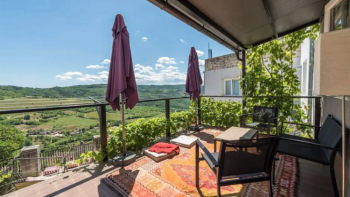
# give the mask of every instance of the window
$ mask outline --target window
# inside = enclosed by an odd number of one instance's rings
[[[239,85],[239,81],[236,79],[225,79],[224,85],[225,95],[239,95],[239,89],[240,89]]]
[[[349,13],[350,5],[349,7],[350,0],[344,0],[340,2],[337,5],[331,9],[331,25],[330,30],[333,31],[339,30],[350,27],[350,22]]]

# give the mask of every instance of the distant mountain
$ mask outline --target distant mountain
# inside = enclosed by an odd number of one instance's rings
[[[65,87],[41,88],[18,87],[16,86],[0,86],[0,99],[9,98],[13,98],[33,96],[49,98],[85,98],[89,96],[96,97],[104,97],[106,92],[106,84],[97,84],[93,85],[81,85]],[[165,98],[176,97],[180,97],[185,96],[185,83],[180,85],[139,85],[138,89],[140,100],[149,99]]]

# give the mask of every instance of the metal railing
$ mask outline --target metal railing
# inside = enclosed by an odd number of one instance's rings
[[[94,104],[75,105],[67,106],[48,107],[38,108],[19,109],[13,110],[8,110],[0,111],[0,115],[20,113],[37,112],[42,111],[57,110],[72,109],[90,107],[96,107],[99,114],[100,131],[101,143],[101,150],[105,151],[107,144],[107,125],[106,106],[110,105],[107,103],[96,103]],[[315,99],[313,104],[314,108],[313,113],[314,111],[314,124],[318,126],[320,125],[321,109],[321,97],[313,96],[285,96],[290,97],[294,99]],[[154,102],[164,101],[165,107],[165,118],[170,121],[170,100],[185,99],[189,99],[189,97],[177,97],[175,98],[166,98],[146,100],[140,100],[139,103]],[[206,95],[201,97],[212,98],[243,98],[243,96],[224,96],[210,95]],[[283,97],[281,96],[253,96],[255,97],[277,99]],[[60,152],[51,152],[43,153],[42,157],[52,156]],[[198,121],[200,125],[201,119],[200,102],[198,102]],[[47,166],[52,164],[52,161],[43,161],[43,166]],[[65,148],[61,149],[61,153],[69,153],[69,148]],[[169,137],[170,135],[170,129],[169,125],[166,129],[166,136]],[[73,158],[77,158],[81,153],[73,156]]]

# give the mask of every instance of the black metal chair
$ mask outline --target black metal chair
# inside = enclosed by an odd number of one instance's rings
[[[241,127],[249,128],[253,128],[258,130],[261,131],[266,131],[269,136],[270,134],[271,127],[275,127],[277,133],[278,119],[278,108],[276,107],[270,107],[254,106],[253,110],[253,114],[245,114],[241,115],[240,120]],[[248,123],[246,122],[247,116],[252,116],[252,123]]]
[[[269,181],[270,186],[269,188],[270,196],[273,196],[273,193],[271,179],[271,174],[272,164],[278,143],[279,139],[278,137],[272,137],[268,138],[254,139],[248,140],[226,141],[221,141],[220,152],[210,153],[198,139],[196,142],[196,186],[199,187],[199,161],[204,159],[216,175],[217,179],[217,196],[221,196],[220,187],[223,186],[248,183],[265,181]],[[203,149],[202,157],[199,156],[199,148]]]
[[[279,134],[280,138],[280,142],[276,152],[283,154],[285,154],[326,165],[330,165],[330,170],[333,187],[335,196],[339,196],[335,175],[334,168],[334,163],[336,154],[339,147],[341,143],[342,131],[342,127],[340,122],[336,120],[329,114],[325,121],[321,127],[310,125],[287,122],[282,122],[282,129],[284,123],[293,124],[304,126],[308,126],[316,128],[320,128],[320,132],[315,132],[315,139],[311,139],[302,137],[285,134]]]

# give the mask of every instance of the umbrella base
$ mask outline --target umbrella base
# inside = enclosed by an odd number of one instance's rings
[[[126,156],[123,156],[123,154],[120,154],[113,158],[113,161],[116,162],[116,165],[121,166],[126,166],[130,164],[136,160],[136,154],[132,152],[126,152]]]
[[[197,126],[190,126],[190,130],[194,131],[198,131],[199,132],[203,127],[199,125],[195,125]]]

